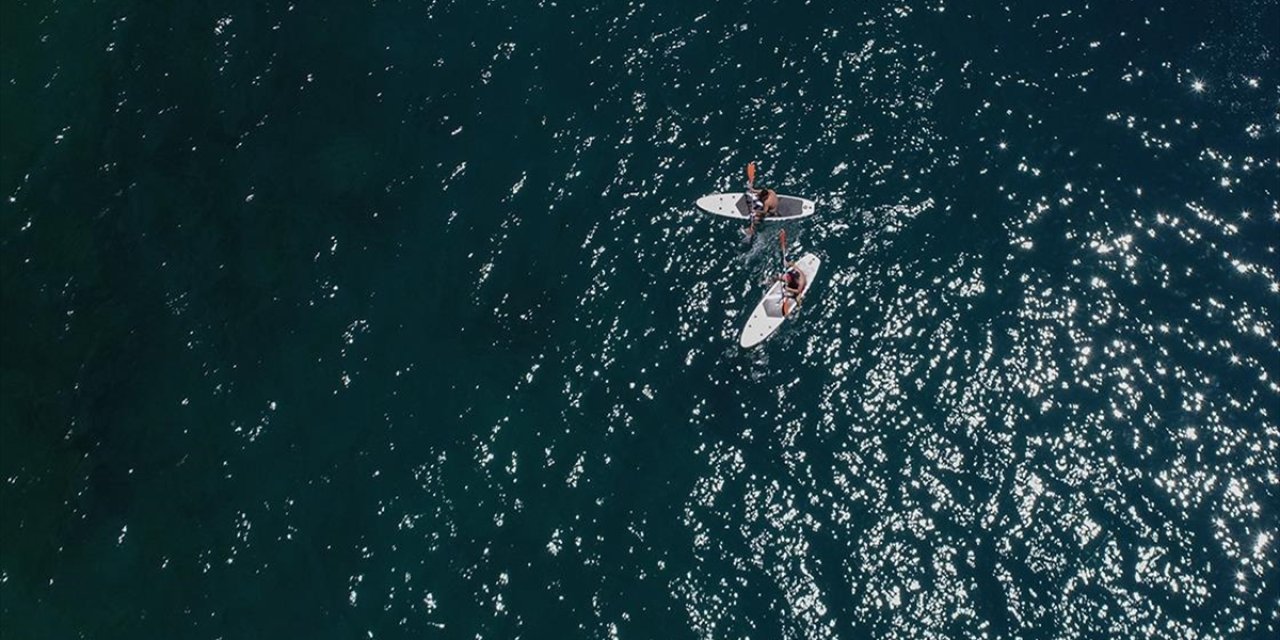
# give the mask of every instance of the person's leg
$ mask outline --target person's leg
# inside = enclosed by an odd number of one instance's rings
[[[761,217],[759,212],[755,212],[752,217],[749,226],[745,232],[746,238],[749,239],[754,238],[757,224],[760,221]]]

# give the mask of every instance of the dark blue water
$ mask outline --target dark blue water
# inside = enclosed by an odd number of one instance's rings
[[[447,2],[5,3],[0,17],[0,636],[7,638],[448,638],[1275,637],[1280,620],[1280,59],[1280,3],[1270,0],[1193,3],[930,3],[514,3]],[[815,218],[766,228],[755,244],[741,244],[738,224],[694,210],[697,196],[741,188],[746,162],[758,162],[760,183],[819,201]],[[799,313],[758,350],[740,350],[737,333],[778,265],[781,229],[792,257],[813,251],[824,263]]]

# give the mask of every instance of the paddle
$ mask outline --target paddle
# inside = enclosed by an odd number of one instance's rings
[[[753,187],[756,170],[755,162],[749,162],[746,168],[746,172],[748,183],[748,188]]]
[[[756,167],[754,162],[749,162],[746,167],[747,185],[749,190],[754,189],[754,180],[756,172]],[[753,217],[749,226],[744,232],[744,242],[748,242],[754,238],[755,232],[755,218]]]

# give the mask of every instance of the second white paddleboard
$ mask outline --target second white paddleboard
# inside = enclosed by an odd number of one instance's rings
[[[773,284],[753,311],[742,330],[740,341],[741,347],[750,348],[761,343],[774,333],[783,323],[788,316],[782,313],[783,283],[779,281]],[[801,302],[814,284],[821,262],[815,254],[807,254],[796,261],[796,265],[806,276],[806,286],[799,296]]]

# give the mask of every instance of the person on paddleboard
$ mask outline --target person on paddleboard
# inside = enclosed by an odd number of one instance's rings
[[[776,191],[763,187],[756,189],[754,185],[755,169],[754,163],[749,163],[747,172],[748,180],[746,195],[752,211],[751,223],[745,233],[747,239],[754,238],[756,225],[762,222],[767,217],[777,212],[779,201]]]
[[[807,278],[804,272],[796,266],[796,262],[790,262],[785,272],[777,278],[783,285],[783,299],[781,307],[784,316],[789,314],[799,303],[799,299],[807,285]]]
[[[751,207],[752,215],[750,224],[744,233],[748,239],[754,238],[757,224],[762,223],[765,218],[776,213],[778,206],[778,198],[776,192],[767,188],[756,190],[749,188],[747,192],[747,197]]]

